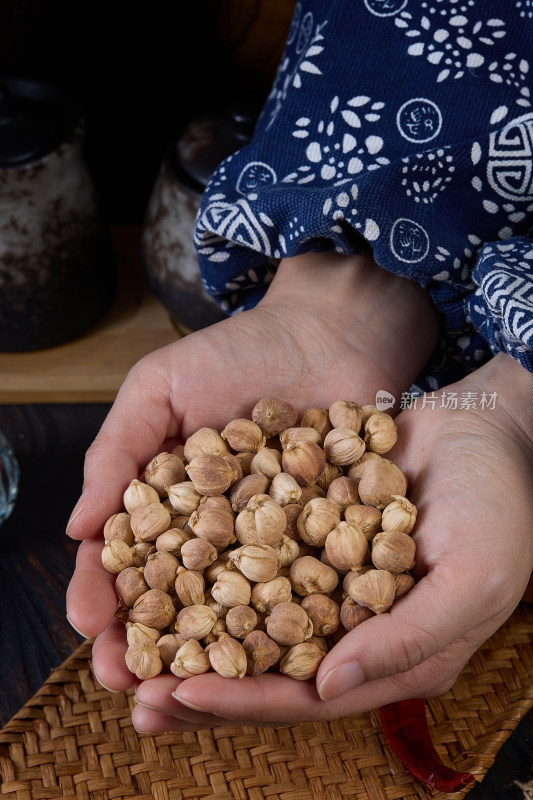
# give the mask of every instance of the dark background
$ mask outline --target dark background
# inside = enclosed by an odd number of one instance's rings
[[[72,0],[0,0],[0,75],[46,81],[68,89],[84,106],[87,122],[86,157],[98,188],[109,224],[140,224],[165,149],[187,122],[199,114],[227,108],[236,94],[249,93],[260,103],[267,95],[278,64],[295,0],[178,0],[172,4],[154,0],[142,4]]]

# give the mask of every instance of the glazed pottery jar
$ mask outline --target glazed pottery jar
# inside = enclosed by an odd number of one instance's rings
[[[203,328],[227,316],[206,292],[202,283],[193,237],[195,221],[204,189],[215,168],[228,156],[250,141],[258,109],[241,100],[226,112],[207,113],[189,122],[168,152],[162,164],[149,200],[142,233],[142,252],[144,269],[151,290],[170,313],[177,327],[182,333]]]
[[[70,341],[85,332],[100,319],[112,302],[115,291],[115,269],[108,234],[102,223],[97,194],[83,157],[85,121],[79,105],[61,89],[35,81],[8,78],[0,81],[0,351],[19,352],[50,347]]]

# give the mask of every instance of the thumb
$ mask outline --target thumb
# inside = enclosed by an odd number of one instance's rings
[[[473,607],[472,580],[456,574],[453,581],[442,573],[437,577],[435,573],[430,573],[419,582],[388,612],[370,618],[348,633],[340,640],[321,663],[316,680],[317,690],[322,700],[331,700],[365,683],[405,672],[420,664],[439,652],[458,637],[477,625],[483,618],[482,608]],[[460,585],[467,587],[464,591],[459,590]]]
[[[70,517],[67,527],[67,534],[75,539],[84,539],[99,533],[108,517],[122,507],[122,496],[130,481],[137,477],[168,435],[178,428],[178,421],[172,418],[168,395],[160,378],[156,381],[152,372],[149,359],[145,359],[138,363],[130,372],[122,386],[98,434],[85,455],[83,491]]]

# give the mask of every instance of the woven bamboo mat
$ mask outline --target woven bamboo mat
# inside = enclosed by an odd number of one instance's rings
[[[462,798],[467,792],[448,795],[432,792],[413,779],[387,747],[376,711],[327,723],[310,723],[277,728],[219,727],[197,733],[138,735],[131,724],[132,692],[111,693],[99,686],[91,670],[91,640],[87,640],[66,660],[0,732],[0,791],[8,800],[51,800],[56,797],[77,800],[263,800],[400,800]],[[533,705],[533,605],[523,603],[508,621],[471,659],[450,691],[426,702],[432,739],[443,761],[456,769],[469,770],[481,781],[505,740]]]

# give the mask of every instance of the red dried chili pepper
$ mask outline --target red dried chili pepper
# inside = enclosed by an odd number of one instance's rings
[[[458,772],[444,765],[433,744],[427,722],[424,698],[417,698],[395,702],[378,708],[381,722],[388,744],[404,765],[418,780],[439,791],[451,793],[461,790],[476,780],[472,774]]]

